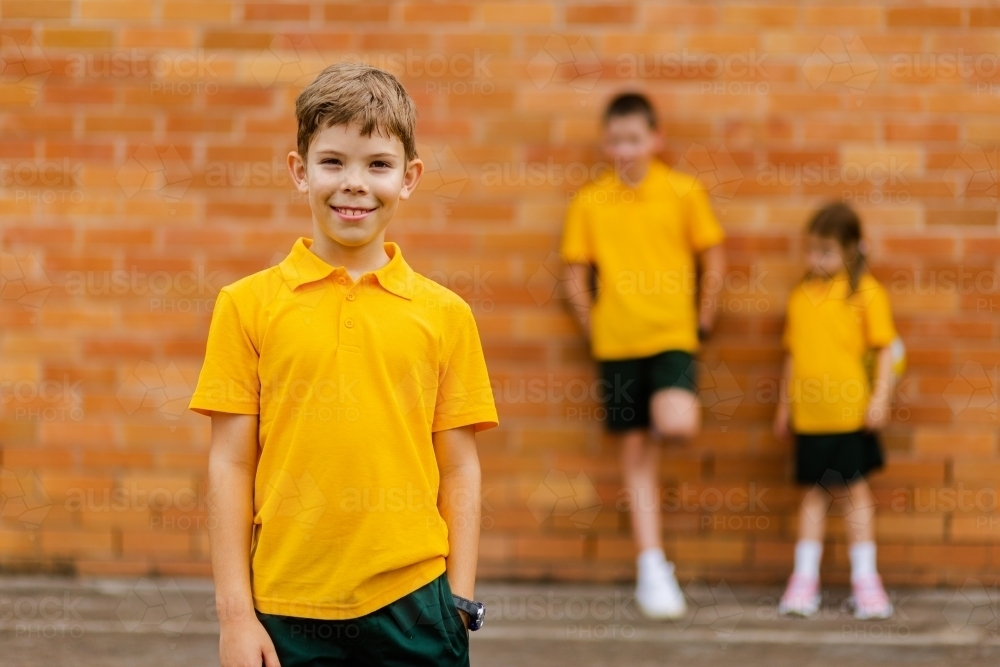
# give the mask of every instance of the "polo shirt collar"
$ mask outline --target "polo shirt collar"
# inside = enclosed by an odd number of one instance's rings
[[[626,182],[612,169],[610,172],[612,182],[619,187],[629,189],[645,191],[645,190],[658,189],[661,185],[662,180],[669,174],[670,168],[657,157],[652,157],[649,162],[646,172],[640,182],[635,184],[630,184]]]
[[[278,265],[285,282],[293,290],[304,284],[323,279],[340,267],[330,266],[310,250],[313,240],[301,237],[295,243],[289,255]],[[406,299],[412,299],[414,291],[414,272],[405,261],[398,245],[393,242],[385,242],[383,246],[386,253],[390,258],[389,262],[372,273],[384,289]]]

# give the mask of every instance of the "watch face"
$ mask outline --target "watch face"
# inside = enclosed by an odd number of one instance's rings
[[[480,604],[479,603],[473,624],[476,625],[474,629],[478,629],[482,627],[485,620],[485,616],[486,614],[484,605]]]

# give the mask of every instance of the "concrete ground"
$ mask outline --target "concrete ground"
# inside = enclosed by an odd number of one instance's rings
[[[825,590],[823,607],[818,618],[794,621],[777,618],[775,608],[779,589],[690,583],[683,586],[691,608],[686,618],[676,622],[650,622],[639,617],[628,586],[481,583],[476,591],[488,606],[487,627],[471,636],[473,667],[685,665],[802,666],[845,665],[860,667],[1000,665],[997,590],[971,582],[961,590],[891,590],[898,613],[890,620],[874,622],[856,621],[844,604],[846,590]],[[218,666],[218,625],[213,619],[212,589],[209,581],[186,579],[65,579],[52,577],[0,576],[0,667],[50,667],[56,665],[115,667]]]

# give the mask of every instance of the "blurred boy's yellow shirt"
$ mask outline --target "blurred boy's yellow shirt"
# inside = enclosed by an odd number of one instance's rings
[[[592,356],[602,360],[642,357],[673,349],[694,353],[698,349],[696,294],[695,255],[724,241],[724,234],[711,209],[706,192],[695,177],[672,170],[656,158],[650,162],[645,178],[632,189],[611,174],[584,187],[576,194],[567,212],[560,253],[566,262],[596,265],[600,293],[591,310]]]
[[[439,474],[431,432],[474,424],[477,431],[497,425],[498,421],[478,332],[470,307],[451,291],[411,270],[395,243],[384,244],[391,262],[354,283],[343,267],[332,268],[309,250],[312,240],[300,238],[280,265],[247,277],[220,290],[208,337],[206,358],[189,408],[205,415],[215,411],[259,416],[259,457],[254,488],[251,558],[253,602],[264,613],[324,619],[343,619],[363,616],[427,584],[445,571],[449,531],[437,508]]]
[[[789,298],[783,342],[792,359],[792,375],[790,388],[792,429],[803,434],[850,432],[863,429],[870,395],[869,378],[863,361],[868,349],[887,347],[896,337],[888,296],[883,286],[869,274],[861,276],[856,292],[848,297],[849,281],[845,271],[829,280],[814,279],[804,281],[794,289]]]

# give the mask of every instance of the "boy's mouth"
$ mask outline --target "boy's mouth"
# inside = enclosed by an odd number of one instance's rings
[[[355,221],[362,220],[376,209],[349,207],[341,207],[331,206],[331,209],[344,220]]]

